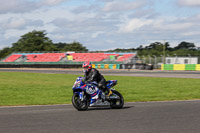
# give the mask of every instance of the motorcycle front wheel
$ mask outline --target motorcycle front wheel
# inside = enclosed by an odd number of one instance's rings
[[[86,96],[83,101],[81,100],[78,94],[79,93],[74,93],[72,97],[72,103],[75,108],[79,111],[83,111],[87,110],[90,104],[90,98],[89,100]]]
[[[116,90],[112,90],[114,96],[115,95],[119,98],[113,99],[111,100],[110,103],[111,108],[115,109],[119,109],[123,107],[124,103],[124,99],[122,95],[117,91]]]

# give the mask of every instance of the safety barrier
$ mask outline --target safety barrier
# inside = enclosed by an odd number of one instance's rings
[[[101,69],[120,69],[120,64],[92,64],[93,69],[94,68]]]
[[[79,63],[75,63],[71,64],[73,63],[56,62],[33,62],[35,63],[31,62],[22,62],[24,63],[17,62],[13,63],[15,62],[1,62],[0,64],[0,68],[25,68],[23,67],[32,68],[81,68],[82,66],[82,62],[81,64]],[[93,69],[94,68],[101,69],[120,69],[120,64],[92,64]]]
[[[162,70],[176,70],[191,71],[200,71],[200,64],[162,64],[161,69]]]

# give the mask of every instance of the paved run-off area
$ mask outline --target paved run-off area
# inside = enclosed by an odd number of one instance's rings
[[[76,111],[72,105],[62,105],[40,106],[32,106],[10,107],[0,107],[0,129],[1,133],[79,133],[77,132],[86,133],[109,133],[107,132],[116,133],[127,133],[131,132],[136,133],[200,133],[200,100],[194,101],[184,101],[162,102],[146,102],[126,103],[123,109],[119,109],[115,110],[108,107],[98,108],[90,107],[88,111]]]

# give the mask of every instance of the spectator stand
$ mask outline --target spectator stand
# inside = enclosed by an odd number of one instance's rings
[[[14,53],[9,56],[0,63],[1,64],[26,64],[24,65],[33,64],[49,65],[54,64],[69,64],[74,65],[72,64],[79,65],[86,61],[91,61],[93,65],[95,68],[110,69],[120,69],[120,64],[122,64],[125,62],[129,62],[131,58],[135,57],[136,54],[134,53],[78,53],[72,52],[52,53],[44,53],[40,52],[42,53]]]

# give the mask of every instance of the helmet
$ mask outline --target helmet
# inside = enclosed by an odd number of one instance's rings
[[[91,63],[88,61],[86,62],[84,62],[82,66],[84,69],[83,71],[86,72],[88,72],[92,67]]]

